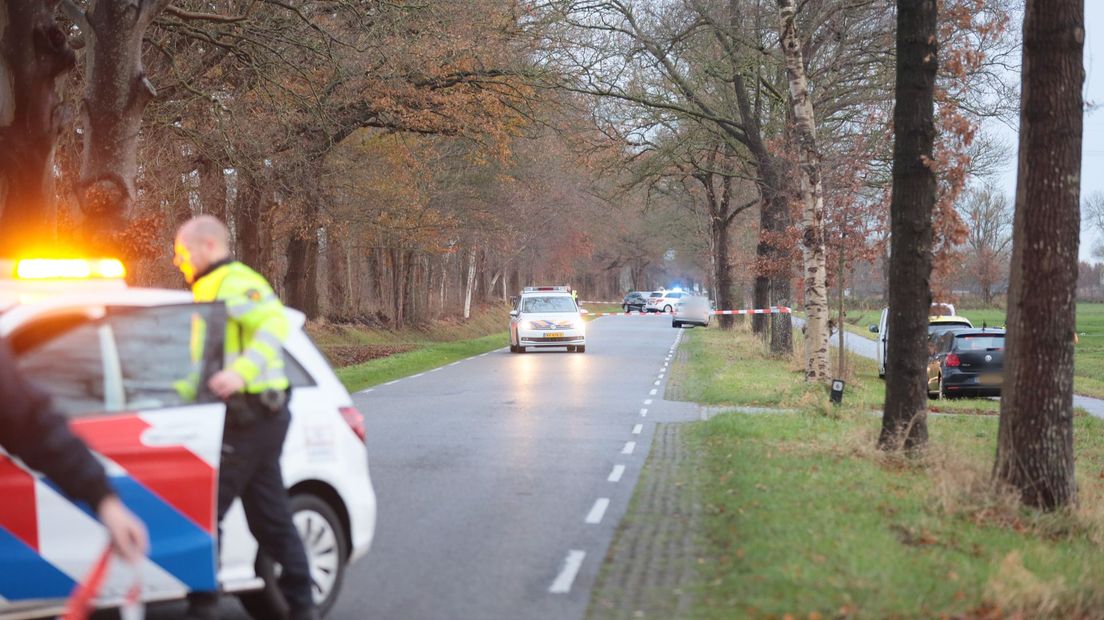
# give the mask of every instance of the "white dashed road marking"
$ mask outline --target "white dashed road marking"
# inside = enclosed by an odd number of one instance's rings
[[[646,408],[641,408],[640,411],[640,415],[642,416],[646,416],[648,411],[648,409]]]
[[[653,401],[652,399],[647,399],[643,401],[645,405],[651,405]]]
[[[598,498],[586,517],[585,522],[588,524],[600,524],[608,507],[610,502],[610,498]]]
[[[622,449],[621,454],[629,455],[633,453],[635,449],[636,443],[633,441],[628,441]]]
[[[652,389],[649,393],[650,395],[654,396],[657,394],[657,390],[656,389]]]
[[[643,428],[643,424],[637,424],[633,427],[632,434],[640,434]]]
[[[619,464],[614,466],[608,478],[608,482],[619,482],[625,470],[625,466]]]
[[[549,593],[566,593],[570,592],[574,579],[578,573],[586,554],[583,550],[570,550],[565,560],[563,567],[549,589]]]

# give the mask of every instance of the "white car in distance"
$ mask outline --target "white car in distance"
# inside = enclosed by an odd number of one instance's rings
[[[529,348],[566,348],[568,352],[584,353],[586,348],[585,323],[582,317],[587,311],[579,308],[567,286],[539,286],[524,288],[516,306],[510,313],[510,352],[523,353]]]
[[[660,312],[669,314],[673,312],[685,297],[689,297],[691,294],[676,290],[670,291],[657,291],[650,293],[647,299],[644,311],[653,313]]]

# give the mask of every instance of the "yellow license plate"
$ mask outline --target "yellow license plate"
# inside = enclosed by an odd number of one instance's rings
[[[564,337],[564,333],[562,332],[553,332],[546,334],[546,337],[555,338],[560,338]]]
[[[979,383],[983,385],[1000,385],[1002,381],[1001,375],[981,375],[978,380]]]

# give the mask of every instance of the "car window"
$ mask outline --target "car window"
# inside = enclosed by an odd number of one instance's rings
[[[315,381],[303,366],[286,349],[284,353],[286,373],[290,384],[292,388],[301,387],[308,387],[316,385]]]
[[[962,351],[967,351],[976,350],[981,351],[999,349],[1004,349],[1004,339],[1003,335],[960,335],[956,339],[955,349]]]
[[[104,318],[86,321],[51,338],[32,343],[19,353],[19,366],[53,398],[59,410],[70,416],[82,416],[96,413],[156,409],[183,405],[212,398],[202,386],[202,379],[221,363],[224,306],[220,304],[182,304],[141,308],[127,307],[107,308]],[[206,347],[218,348],[212,356],[203,354]]]
[[[654,292],[649,295],[649,297],[654,298],[662,298],[664,293],[660,292]]]
[[[523,297],[521,304],[521,312],[528,313],[563,312],[577,312],[577,307],[570,297],[561,295],[562,296],[541,296]]]
[[[54,405],[59,411],[72,415],[102,411],[106,410],[101,328],[86,317],[80,324],[74,325],[70,316],[64,320],[67,328],[54,339],[40,340],[27,347],[14,347],[17,353],[19,367],[36,385],[51,396]],[[52,318],[29,325],[27,331],[49,330],[60,319]]]

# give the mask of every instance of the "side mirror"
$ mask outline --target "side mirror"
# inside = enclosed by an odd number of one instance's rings
[[[515,318],[519,316],[519,314],[520,314],[518,310],[511,310],[510,312],[510,316]]]
[[[873,333],[878,333],[879,329],[878,325],[870,325],[869,327],[869,331]]]

